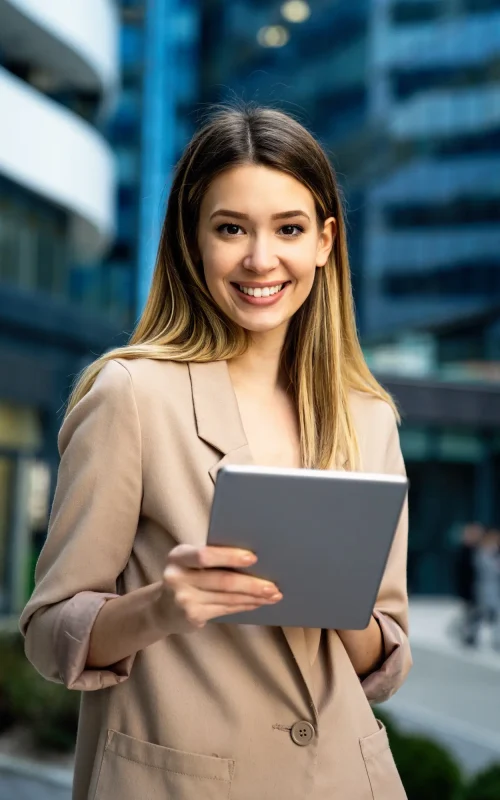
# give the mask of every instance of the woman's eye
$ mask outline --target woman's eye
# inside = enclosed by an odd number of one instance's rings
[[[224,223],[217,228],[218,232],[232,237],[240,235],[244,232],[241,226],[231,223]],[[304,232],[304,228],[299,225],[285,225],[280,228],[280,233],[286,237],[289,238],[297,237]]]
[[[242,231],[241,227],[235,224],[226,223],[226,224],[221,225],[217,228],[218,232],[222,233],[226,233],[228,235],[233,236],[238,235],[238,231]]]
[[[305,230],[301,226],[297,225],[286,225],[280,229],[285,236],[292,237],[299,236]]]

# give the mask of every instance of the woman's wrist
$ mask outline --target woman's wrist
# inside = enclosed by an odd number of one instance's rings
[[[165,611],[161,612],[162,583],[158,582],[108,600],[97,615],[90,637],[87,667],[94,668],[103,668],[136,653],[168,635],[171,631],[167,630],[168,622],[165,618]]]

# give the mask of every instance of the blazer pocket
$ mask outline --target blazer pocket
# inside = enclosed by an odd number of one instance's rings
[[[385,727],[378,719],[379,730],[370,736],[360,739],[361,750],[371,788],[373,800],[407,800],[407,796],[394,761]]]
[[[108,730],[95,796],[95,800],[174,800],[191,800],[197,796],[206,800],[229,800],[235,765],[234,760],[184,752],[142,741],[113,730]]]

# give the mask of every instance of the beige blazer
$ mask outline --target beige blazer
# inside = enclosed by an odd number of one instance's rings
[[[412,663],[407,638],[407,599],[405,577],[408,516],[403,512],[374,613],[383,631],[386,659],[381,669],[360,683],[336,631],[213,624],[189,635],[166,630],[163,640],[106,669],[85,670],[90,630],[105,599],[160,580],[169,550],[179,543],[205,544],[216,472],[225,463],[253,463],[226,363],[188,364],[143,359],[109,362],[86,397],[74,408],[62,426],[59,438],[61,461],[48,538],[37,565],[35,591],[20,619],[28,657],[44,677],[83,692],[76,756],[73,800],[380,800],[402,800],[406,797],[389,749],[385,730],[377,722],[369,704],[387,699],[402,683]],[[402,473],[404,469],[393,411],[385,402],[354,392],[351,400],[365,471]]]

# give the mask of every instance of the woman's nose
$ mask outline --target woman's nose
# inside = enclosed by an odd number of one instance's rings
[[[265,273],[273,269],[280,264],[277,256],[274,252],[270,242],[264,237],[257,237],[251,244],[249,251],[244,260],[244,267],[257,273]]]

